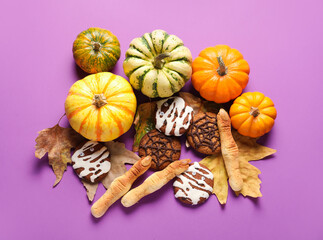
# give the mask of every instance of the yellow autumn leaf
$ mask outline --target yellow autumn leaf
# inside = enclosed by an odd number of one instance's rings
[[[258,160],[262,159],[276,152],[276,150],[261,145],[257,143],[257,139],[252,138],[240,135],[236,130],[232,130],[232,134],[237,144],[239,151],[239,157],[240,169],[242,176],[244,182],[241,191],[235,193],[237,195],[241,194],[246,197],[247,196],[255,198],[262,196],[260,189],[261,180],[259,179],[259,175],[261,172],[259,169],[249,163],[249,161]],[[209,156],[200,161],[200,163],[206,166],[210,169],[213,174],[214,178],[214,187],[213,192],[216,196],[221,204],[225,204],[227,200],[228,192],[228,184],[227,180],[228,178],[223,159],[221,154]]]
[[[216,154],[218,155],[212,155],[207,157],[200,161],[201,164],[209,168],[212,173],[213,173],[214,179],[214,185],[213,192],[216,196],[220,204],[225,204],[227,200],[228,192],[228,180],[227,182],[228,177],[227,173],[225,169],[224,162],[221,154]]]

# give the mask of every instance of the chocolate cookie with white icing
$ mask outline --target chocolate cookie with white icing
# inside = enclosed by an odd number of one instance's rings
[[[156,129],[168,136],[181,136],[187,131],[191,124],[193,119],[193,108],[189,106],[185,103],[184,99],[180,97],[169,97],[171,98],[164,99],[157,102],[157,108],[155,117]]]
[[[84,180],[91,183],[96,183],[101,181],[108,173],[111,167],[109,156],[109,152],[107,148],[103,145],[97,142],[93,141],[90,141],[83,143],[77,148],[72,156],[72,162],[73,168],[79,177]]]
[[[187,171],[178,176],[175,180],[173,184],[174,193],[176,198],[183,203],[191,205],[195,205],[200,204],[206,201],[212,193],[213,191],[214,180],[213,175],[209,169],[205,166],[196,162],[191,164]]]

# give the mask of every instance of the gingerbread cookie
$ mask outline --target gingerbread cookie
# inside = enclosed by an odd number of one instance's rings
[[[140,157],[151,156],[152,160],[151,169],[156,170],[161,170],[163,169],[172,162],[180,158],[181,150],[181,146],[180,141],[176,138],[167,136],[155,129],[149,132],[141,139],[138,152]]]
[[[85,180],[91,183],[96,183],[102,180],[108,173],[111,167],[109,156],[109,152],[107,148],[103,145],[97,142],[93,141],[89,141],[82,144],[77,148],[72,157],[72,161],[73,167],[75,171],[81,179]]]
[[[157,102],[157,109],[155,118],[156,124],[156,128],[163,133],[168,136],[174,135],[175,136],[180,136],[184,134],[187,130],[191,124],[193,119],[193,108],[189,106],[185,103],[184,99],[180,97],[172,97],[170,98],[161,100]]]
[[[174,192],[176,198],[185,204],[194,205],[200,204],[206,201],[212,193],[213,191],[214,180],[213,175],[208,168],[201,164],[197,162],[191,164],[189,168],[183,173],[176,178],[173,184]]]
[[[187,133],[187,139],[191,147],[192,147],[199,152],[204,154],[208,154],[208,155],[217,153],[221,151],[219,133],[217,125],[217,118],[216,114],[210,112],[204,113],[201,112],[195,115],[193,119],[193,122]]]

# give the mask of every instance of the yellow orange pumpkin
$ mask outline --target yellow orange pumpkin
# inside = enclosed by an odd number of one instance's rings
[[[248,92],[243,94],[234,101],[230,109],[230,115],[233,127],[238,130],[239,133],[243,135],[255,138],[263,135],[271,130],[274,124],[277,114],[273,101],[262,93],[258,92]]]
[[[218,46],[205,48],[192,63],[193,72],[192,79],[192,83],[194,87],[200,94],[204,98],[209,101],[213,101],[217,103],[224,103],[236,98],[240,95],[247,84],[249,79],[249,73],[250,69],[246,60],[244,60],[242,54],[237,50],[225,45],[216,45]]]
[[[136,110],[137,101],[132,88],[128,81],[121,77],[107,72],[101,72],[103,73],[92,74],[74,83],[70,89],[65,104],[65,108],[66,114],[72,128],[86,138],[95,141],[109,141],[118,137],[129,130],[132,124]]]

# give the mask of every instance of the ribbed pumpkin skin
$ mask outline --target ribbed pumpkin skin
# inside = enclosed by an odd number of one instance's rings
[[[76,64],[83,70],[88,73],[94,73],[110,71],[114,67],[120,56],[120,44],[117,38],[109,31],[104,29],[98,28],[89,28],[79,34],[73,44],[73,54]],[[97,50],[95,44],[99,44],[99,46]]]
[[[192,56],[190,51],[187,47],[183,46],[183,41],[176,36],[167,34],[164,30],[156,30],[151,33],[145,33],[142,37],[134,39],[130,44],[130,46],[126,53],[126,58],[123,64],[124,72],[128,77],[132,86],[136,89],[141,91],[145,95],[151,98],[160,97],[168,97],[179,91],[191,77],[192,70],[191,66],[192,60]],[[162,54],[169,54],[168,57],[163,58],[161,68],[157,68],[154,63],[157,56]]]
[[[201,51],[198,57],[194,60],[192,65],[193,69],[192,79],[192,83],[194,87],[200,94],[204,98],[209,101],[213,101],[217,103],[224,103],[236,98],[242,93],[242,91],[246,86],[248,82],[250,69],[246,60],[244,60],[242,54],[237,50],[225,45],[218,45],[214,47],[209,47]],[[222,76],[218,73],[217,69],[219,69],[219,63],[216,57],[221,57],[227,69],[226,74]]]
[[[110,73],[104,72],[102,73],[92,74],[74,83],[70,89],[65,104],[65,108],[66,114],[72,128],[86,138],[95,141],[109,141],[115,139],[124,133],[128,131],[132,124],[136,110],[137,101],[132,88],[128,81],[121,77]],[[93,106],[93,99],[95,94],[103,94],[106,98],[107,104],[101,107]]]
[[[255,138],[263,135],[271,130],[274,124],[277,114],[273,101],[260,92],[248,92],[243,94],[235,100],[230,109],[230,115],[233,127],[238,130],[239,133],[243,135]],[[257,108],[259,111],[259,115],[255,117],[251,113],[253,108]]]

